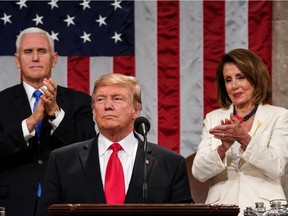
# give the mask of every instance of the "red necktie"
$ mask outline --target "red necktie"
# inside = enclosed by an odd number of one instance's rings
[[[122,149],[121,145],[118,143],[113,143],[109,148],[113,150],[113,151],[109,159],[106,170],[105,181],[105,193],[106,203],[109,204],[123,204],[125,200],[125,188],[124,177],[123,168],[120,160],[118,157],[118,151]]]

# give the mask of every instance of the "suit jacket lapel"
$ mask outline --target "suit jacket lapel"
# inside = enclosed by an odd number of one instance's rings
[[[12,102],[17,111],[15,115],[18,116],[15,118],[19,120],[17,121],[21,121],[31,115],[32,111],[31,110],[30,103],[23,85],[23,83],[21,83],[13,87],[14,92],[13,93],[10,97],[12,97]],[[29,148],[35,148],[37,141],[36,136],[35,138],[31,138],[29,141]]]
[[[253,139],[253,137],[258,135],[262,133],[260,132],[268,125],[267,118],[267,114],[265,114],[265,111],[264,106],[260,104],[254,118],[253,124],[250,133],[251,131],[250,135],[251,135]]]
[[[99,157],[98,146],[98,137],[94,139],[93,138],[93,142],[83,146],[84,151],[80,153],[80,159],[82,168],[91,190],[93,192],[95,199],[95,203],[105,203],[105,199],[100,171]]]
[[[81,166],[82,168],[88,183],[95,197],[96,203],[105,203],[105,198],[102,181],[100,173],[99,155],[98,148],[98,137],[93,140],[93,143],[89,143],[83,146],[84,151],[80,153],[79,158],[80,156]],[[143,167],[144,159],[144,148],[143,141],[136,135],[139,142],[138,146],[134,165],[132,175],[127,193],[125,199],[125,203],[141,203],[143,200],[143,175],[144,165]],[[149,175],[152,169],[155,159],[152,155],[151,156],[152,151],[148,144],[147,149],[147,179],[149,179]]]
[[[261,135],[262,133],[261,131],[268,125],[266,121],[266,117],[267,119],[263,105],[260,104],[258,107],[257,111],[255,115],[253,123],[251,129],[249,133],[252,139],[254,139],[252,138],[258,135]],[[242,159],[240,159],[238,166],[241,167],[245,161]]]
[[[126,203],[141,203],[143,200],[143,187],[144,177],[143,179],[144,173],[144,144],[142,140],[135,134],[135,136],[138,140],[138,146],[135,160],[132,174],[129,186],[129,188],[126,195],[125,202]],[[151,154],[152,152],[151,147],[150,149],[148,144],[147,146],[147,159],[146,163],[147,167],[147,179],[149,179],[149,175],[153,166],[155,159]]]
[[[17,110],[18,110],[19,116],[20,114],[21,119],[26,119],[32,113],[31,110],[30,106],[29,101],[27,98],[27,95],[24,88],[22,83],[15,87],[15,91],[13,97],[13,103],[14,103]]]

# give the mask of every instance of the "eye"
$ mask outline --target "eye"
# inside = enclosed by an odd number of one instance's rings
[[[47,50],[45,49],[39,49],[38,52],[40,54],[46,54],[47,52]]]
[[[246,79],[246,77],[242,75],[238,76],[237,78],[241,80]]]
[[[113,101],[117,103],[123,101],[123,98],[119,96],[115,96],[114,98],[113,96]]]
[[[96,99],[96,103],[101,104],[99,103],[104,103],[105,102],[105,98],[103,97],[97,97]]]
[[[231,82],[232,79],[229,77],[227,77],[224,79],[225,83]]]
[[[32,50],[28,49],[29,50],[24,50],[23,52],[24,54],[28,54],[32,53]]]

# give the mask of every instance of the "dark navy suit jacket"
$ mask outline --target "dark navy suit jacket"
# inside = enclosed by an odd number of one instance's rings
[[[5,206],[7,215],[14,216],[34,216],[37,203],[37,188],[38,182],[42,182],[50,152],[55,149],[76,142],[90,139],[96,135],[91,106],[91,97],[81,92],[59,86],[57,90],[57,103],[65,112],[65,117],[51,136],[51,131],[52,127],[48,121],[47,116],[43,119],[41,135],[39,145],[35,137],[29,140],[29,147],[23,137],[21,122],[26,118],[31,115],[31,108],[22,83],[1,91],[0,94],[0,206]]]
[[[56,150],[51,153],[47,169],[46,177],[44,181],[43,192],[43,196],[40,198],[37,216],[42,216],[47,215],[47,210],[49,205],[59,203],[79,204],[80,203],[93,203],[106,204],[104,193],[100,170],[98,151],[98,137],[87,141],[81,142],[65,147]],[[192,201],[186,166],[184,157],[162,146],[150,143],[147,146],[147,203],[191,203]],[[142,140],[135,134],[139,142],[131,179],[124,203],[143,203],[143,190],[144,150]]]

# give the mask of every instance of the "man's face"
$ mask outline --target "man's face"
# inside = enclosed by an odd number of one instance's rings
[[[134,125],[134,121],[139,115],[140,110],[135,110],[133,104],[132,93],[131,89],[123,85],[113,84],[114,85],[103,86],[99,87],[96,92],[94,96],[93,110],[95,119],[98,126],[99,131],[102,133],[113,133],[115,132],[127,135],[129,133],[133,130]]]
[[[58,55],[55,51],[53,54],[50,47],[49,42],[45,34],[39,33],[30,33],[24,35],[20,43],[20,48],[19,53],[15,53],[15,59],[17,67],[21,70],[21,74],[24,81],[28,83],[34,82],[41,81],[45,78],[51,77],[51,70],[55,65],[57,61]]]

